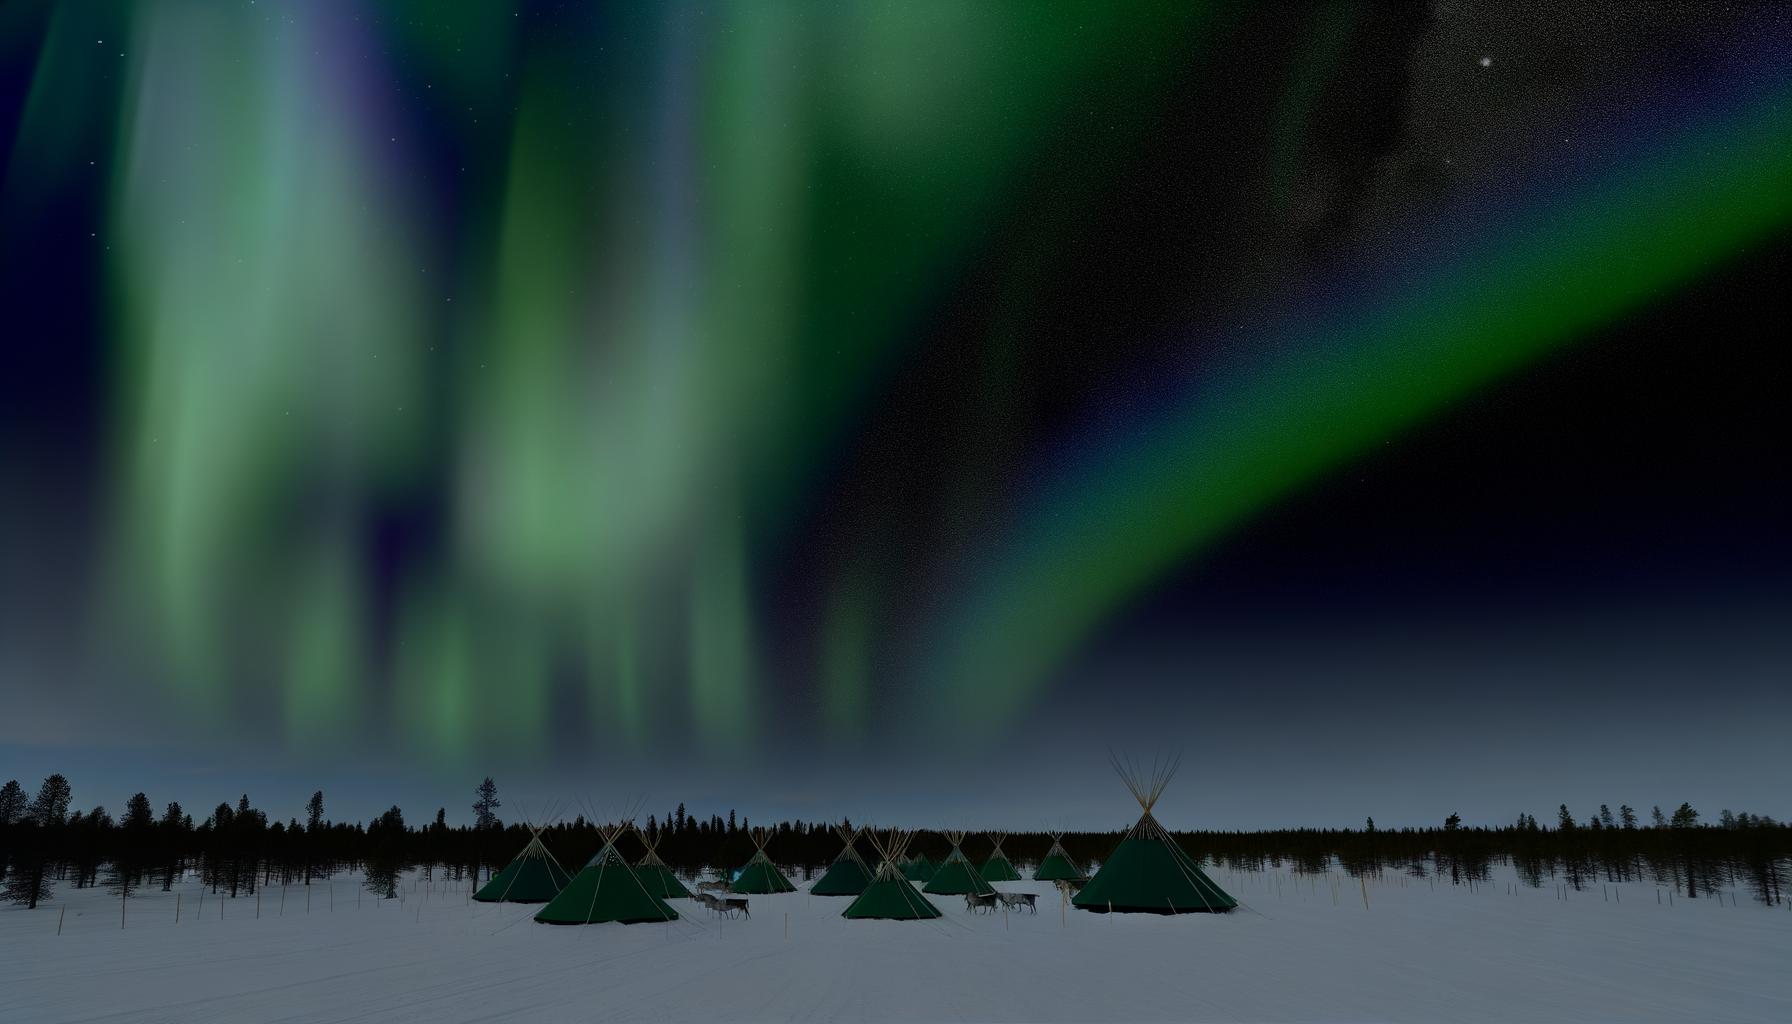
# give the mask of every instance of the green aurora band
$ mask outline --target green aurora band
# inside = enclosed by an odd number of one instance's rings
[[[1241,363],[1202,384],[1201,395],[1066,471],[997,545],[938,630],[949,638],[931,676],[954,694],[949,715],[931,723],[942,730],[1011,719],[1115,611],[1278,499],[1448,408],[1452,403],[1630,314],[1787,227],[1792,208],[1792,87],[1780,83],[1717,118],[1629,154],[1622,164],[1567,188],[1553,184],[1533,202],[1476,225],[1495,234],[1460,241],[1466,253],[1334,320],[1302,311],[1249,350],[1275,356]]]

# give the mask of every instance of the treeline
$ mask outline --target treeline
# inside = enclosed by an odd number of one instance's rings
[[[1299,873],[1320,874],[1338,868],[1353,876],[1397,871],[1456,884],[1488,881],[1495,867],[1509,865],[1525,885],[1566,884],[1575,890],[1603,883],[1641,882],[1669,886],[1688,897],[1711,896],[1721,889],[1744,888],[1763,905],[1776,906],[1788,899],[1785,889],[1792,866],[1792,827],[1767,816],[1722,811],[1716,823],[1700,823],[1698,811],[1684,803],[1671,817],[1654,808],[1649,824],[1641,824],[1628,806],[1615,816],[1604,806],[1589,821],[1577,822],[1563,804],[1553,826],[1540,825],[1534,816],[1524,815],[1507,827],[1466,829],[1454,813],[1438,828],[1377,829],[1370,818],[1363,829],[1177,833],[1178,840],[1191,855],[1241,871],[1284,868]]]
[[[103,886],[123,900],[145,885],[169,891],[179,878],[196,877],[216,894],[251,895],[264,885],[305,884],[343,872],[358,872],[375,896],[393,897],[406,870],[471,885],[500,868],[530,839],[529,826],[501,821],[496,784],[488,778],[477,788],[471,826],[448,826],[444,807],[422,824],[409,823],[396,805],[368,823],[329,821],[322,792],[313,795],[299,816],[282,819],[252,805],[248,796],[219,804],[199,820],[175,802],[156,810],[144,793],[133,794],[116,818],[103,807],[70,811],[70,783],[53,774],[31,796],[14,780],[0,789],[0,898],[29,907],[53,898],[56,886]],[[1460,885],[1487,880],[1496,867],[1508,865],[1529,885],[1649,881],[1695,897],[1743,886],[1762,904],[1780,905],[1792,859],[1792,828],[1769,817],[1723,811],[1714,823],[1701,822],[1697,811],[1684,804],[1670,816],[1655,809],[1646,824],[1627,806],[1577,822],[1563,805],[1550,827],[1525,814],[1505,828],[1465,828],[1454,813],[1438,828],[1377,829],[1371,818],[1362,829],[1303,829],[1248,832],[1177,832],[1177,841],[1198,860],[1240,871],[1279,869],[1318,874],[1338,869],[1356,876],[1398,871]],[[636,823],[668,864],[687,877],[740,866],[753,855],[752,822],[746,816],[694,815],[682,805]],[[767,852],[799,879],[816,874],[840,853],[840,842],[829,823],[786,821],[768,825]],[[599,851],[602,841],[595,825],[581,817],[545,826],[542,840],[567,870],[575,870]],[[1062,841],[1071,856],[1092,867],[1111,852],[1124,832],[1066,833]],[[1047,833],[1010,835],[1002,849],[1016,864],[1036,863],[1051,845]],[[943,835],[923,832],[909,851],[938,861],[951,851]],[[965,840],[964,853],[979,863],[993,850],[989,837],[975,834]],[[641,836],[631,834],[618,841],[631,861],[646,851]]]

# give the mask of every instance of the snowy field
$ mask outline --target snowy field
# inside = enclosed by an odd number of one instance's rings
[[[839,916],[847,900],[795,894],[752,897],[751,920],[718,920],[684,900],[673,901],[684,918],[670,925],[555,927],[530,922],[534,908],[470,904],[465,894],[422,885],[399,901],[372,901],[349,879],[313,886],[308,913],[302,885],[254,897],[222,901],[191,883],[180,886],[181,920],[175,923],[175,896],[151,889],[131,901],[121,930],[118,898],[59,884],[56,902],[34,910],[0,909],[0,1020],[28,1022],[557,1021],[1792,1021],[1792,911],[1710,899],[1658,901],[1656,886],[1627,884],[1617,892],[1508,889],[1508,878],[1470,890],[1387,876],[1361,891],[1356,880],[1265,874],[1233,875],[1221,870],[1214,877],[1247,905],[1228,917],[1096,915],[1061,909],[1057,891],[1042,883],[1004,883],[1003,890],[1040,892],[1038,916],[968,915],[959,898],[935,898],[947,916],[934,922],[848,922]]]

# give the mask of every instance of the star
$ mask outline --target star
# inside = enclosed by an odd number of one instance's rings
[[[1485,68],[1491,67],[1493,63],[1493,59],[1489,56],[1484,55],[1480,57],[1478,62],[1480,67]]]

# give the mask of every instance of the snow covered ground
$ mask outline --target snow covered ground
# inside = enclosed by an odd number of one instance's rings
[[[258,920],[254,897],[221,901],[192,883],[180,886],[181,920],[175,924],[175,896],[150,889],[131,901],[121,930],[118,900],[101,890],[58,886],[58,902],[32,910],[0,908],[0,1020],[28,1022],[521,1021],[1452,1021],[1792,1021],[1792,911],[1704,899],[1658,903],[1654,885],[1624,885],[1614,900],[1597,888],[1560,899],[1555,889],[1508,891],[1509,878],[1470,890],[1389,876],[1367,885],[1368,908],[1355,879],[1308,879],[1281,873],[1230,875],[1214,876],[1248,906],[1233,915],[1165,917],[1061,912],[1057,891],[1039,882],[1004,884],[1001,889],[1040,892],[1038,916],[969,916],[959,899],[935,899],[947,915],[934,922],[848,922],[839,916],[846,900],[795,894],[753,897],[751,920],[717,920],[686,901],[674,901],[684,918],[670,925],[555,927],[531,923],[533,908],[471,904],[464,893],[420,887],[400,901],[374,902],[350,879],[313,887],[308,913],[303,886],[263,891]]]

